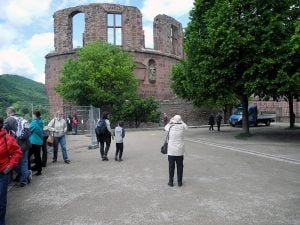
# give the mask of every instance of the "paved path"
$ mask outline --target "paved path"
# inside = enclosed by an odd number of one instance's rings
[[[9,192],[7,215],[7,225],[155,225],[281,225],[300,225],[300,130],[289,131],[276,125],[269,127],[252,128],[253,137],[245,140],[236,139],[234,136],[241,132],[240,128],[224,127],[221,132],[210,132],[205,128],[190,129],[186,136],[186,153],[184,163],[184,183],[182,187],[175,186],[172,188],[167,186],[168,176],[168,169],[167,158],[159,152],[165,133],[160,130],[138,131],[128,131],[126,136],[123,162],[116,162],[112,159],[116,148],[113,143],[110,150],[108,162],[101,162],[98,149],[88,150],[89,138],[82,135],[68,137],[67,143],[72,164],[66,166],[61,159],[54,165],[51,161],[41,177],[35,177],[30,185],[24,188],[12,187]]]

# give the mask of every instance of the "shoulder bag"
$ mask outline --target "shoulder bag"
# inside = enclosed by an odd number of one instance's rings
[[[164,143],[162,147],[161,148],[161,153],[163,154],[167,154],[168,150],[168,143],[170,130],[172,127],[171,125],[170,127]]]

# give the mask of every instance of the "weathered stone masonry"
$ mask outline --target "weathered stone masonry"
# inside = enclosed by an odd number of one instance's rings
[[[76,50],[72,45],[72,24],[73,16],[79,13],[84,13],[85,17],[85,31],[83,35],[83,41],[84,45],[92,41],[101,40],[107,42],[107,22],[107,14],[121,14],[122,22],[122,48],[133,53],[136,66],[134,73],[139,81],[139,94],[142,96],[152,96],[161,101],[173,99],[175,95],[171,92],[169,79],[171,66],[183,58],[183,32],[182,25],[174,19],[165,15],[160,15],[156,16],[153,23],[154,43],[154,49],[146,49],[144,41],[144,33],[142,25],[142,13],[135,7],[112,4],[89,4],[91,5],[79,6],[58,11],[54,15],[54,41],[55,51],[46,55],[45,79],[46,89],[51,107],[51,114],[62,107],[64,103],[63,99],[53,90],[58,81],[61,74],[60,72],[65,61],[71,57],[75,57]]]
[[[138,8],[134,7],[112,4],[91,4],[89,5],[79,6],[58,11],[54,15],[54,51],[46,55],[45,80],[46,91],[49,97],[50,109],[50,113],[53,114],[64,105],[64,101],[54,90],[55,85],[57,84],[60,76],[62,67],[66,60],[75,56],[76,50],[72,45],[72,27],[73,17],[79,13],[84,13],[85,17],[85,30],[83,36],[83,44],[98,40],[107,42],[108,14],[117,14],[121,15],[122,39],[121,47],[133,53],[136,66],[134,73],[139,82],[139,93],[142,97],[153,96],[161,102],[161,111],[166,112],[171,116],[175,114],[181,114],[185,121],[190,124],[206,124],[210,109],[205,108],[197,109],[191,104],[176,98],[170,88],[170,67],[183,58],[183,34],[182,25],[174,19],[165,15],[159,15],[155,17],[153,23],[154,49],[145,49],[144,33],[142,25],[142,15]],[[288,119],[288,107],[286,102],[254,102],[250,104],[258,105],[261,111],[276,112],[278,121],[283,121]],[[300,112],[299,102],[296,102],[294,109],[298,121]]]

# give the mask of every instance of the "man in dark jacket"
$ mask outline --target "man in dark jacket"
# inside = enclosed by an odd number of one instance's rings
[[[207,123],[211,126],[209,126],[209,130],[214,130],[213,126],[215,123],[215,119],[213,114],[211,114],[209,118],[209,123]]]
[[[100,144],[100,152],[102,160],[103,161],[108,161],[108,157],[107,156],[110,146],[111,142],[111,137],[112,139],[114,138],[112,130],[110,126],[109,115],[107,112],[104,112],[102,116],[102,120],[100,120],[97,122],[97,126],[102,121],[104,121],[106,123],[106,127],[105,132],[101,134],[97,134],[97,140],[99,140]],[[105,149],[104,147],[105,144]]]
[[[220,131],[221,121],[222,123],[222,117],[220,113],[219,112],[216,119],[218,131]]]

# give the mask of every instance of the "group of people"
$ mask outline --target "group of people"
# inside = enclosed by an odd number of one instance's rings
[[[212,113],[209,117],[208,126],[209,124],[209,131],[214,130],[214,127],[213,127],[215,124],[215,118],[213,114]],[[218,131],[220,131],[220,128],[222,120],[223,119],[220,113],[219,112],[216,118],[217,126]]]
[[[38,176],[42,175],[42,167],[46,167],[47,161],[47,141],[48,135],[53,135],[54,140],[53,145],[53,162],[57,162],[57,157],[58,145],[60,144],[64,161],[66,164],[70,164],[66,148],[66,140],[65,135],[67,131],[67,126],[66,121],[62,118],[62,114],[58,111],[55,117],[49,122],[48,126],[44,126],[40,111],[33,112],[32,119],[30,123],[25,119],[18,115],[13,107],[9,107],[6,111],[7,117],[5,120],[0,116],[0,225],[5,225],[5,219],[7,200],[7,190],[10,179],[12,178],[11,173],[12,169],[16,171],[16,180],[20,187],[24,187],[30,183],[32,179],[32,170],[37,171],[34,175]],[[34,167],[30,164],[34,162]]]
[[[180,188],[183,184],[182,177],[183,179],[183,169],[184,151],[185,153],[184,144],[184,132],[189,128],[183,121],[180,115],[176,115],[169,120],[165,113],[163,119],[164,125],[164,129],[169,132],[168,147],[168,153],[167,151],[169,166],[169,180],[168,185],[173,188],[174,184],[175,165],[177,170],[177,179],[178,185]],[[102,119],[98,119],[95,130],[97,137],[97,139],[100,144],[100,154],[103,161],[108,161],[107,155],[111,144],[111,140],[115,138],[116,145],[115,161],[122,161],[123,149],[123,139],[125,136],[125,130],[123,126],[123,122],[119,122],[117,127],[115,127],[114,132],[111,128],[109,119],[109,115],[107,112],[103,112]],[[102,127],[104,127],[103,132],[101,132]]]
[[[18,180],[21,188],[30,183],[32,177],[31,156],[34,155],[35,168],[37,177],[42,174],[42,167],[46,167],[47,161],[47,140],[48,136],[52,135],[54,140],[53,145],[53,163],[57,162],[58,146],[61,146],[63,160],[67,165],[71,162],[68,156],[66,145],[66,134],[68,130],[67,123],[62,114],[59,110],[53,119],[45,127],[39,111],[34,111],[32,120],[29,125],[29,131],[30,135],[26,138],[18,134],[20,127],[23,118],[17,115],[14,108],[9,107],[6,112],[8,117],[3,122],[3,118],[0,118],[0,225],[5,223],[5,219],[7,196],[7,188],[9,180],[9,172],[16,167],[18,168]],[[176,115],[169,120],[166,114],[163,116],[164,128],[168,133],[168,151],[167,151],[169,167],[169,177],[168,186],[174,187],[174,181],[175,165],[177,170],[177,181],[180,188],[183,184],[183,164],[185,148],[184,147],[184,134],[188,127],[183,121],[180,115]],[[104,112],[101,119],[98,120],[95,128],[97,139],[100,144],[100,155],[103,161],[108,161],[108,154],[112,139],[115,139],[116,144],[115,161],[122,161],[124,145],[123,140],[125,136],[125,131],[123,122],[119,122],[113,131],[109,119],[109,114]],[[215,122],[212,114],[209,119],[210,130],[213,130],[213,126]],[[223,117],[219,114],[217,117],[218,130],[220,130],[220,124]],[[26,127],[26,119],[23,125],[23,134]],[[73,131],[77,134],[77,128]],[[78,125],[78,120],[76,116],[77,123]]]

